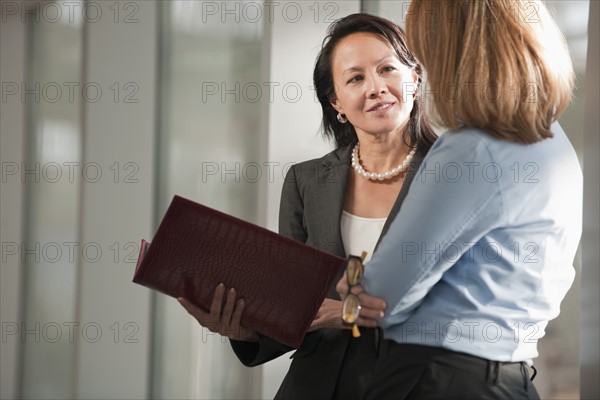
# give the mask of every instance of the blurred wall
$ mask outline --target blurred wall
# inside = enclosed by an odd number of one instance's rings
[[[10,2],[0,3],[2,38],[2,302],[2,398],[141,398],[149,396],[150,292],[130,283],[140,238],[151,236],[154,187],[154,136],[157,18],[157,3]],[[137,18],[131,23],[124,23],[132,4]]]
[[[0,195],[0,234],[2,245],[2,257],[0,271],[0,315],[2,334],[0,345],[0,397],[4,399],[16,399],[19,376],[21,346],[19,340],[8,340],[8,334],[13,331],[18,335],[21,309],[20,304],[20,284],[23,275],[19,256],[9,259],[5,254],[11,246],[15,253],[22,239],[23,187],[19,179],[9,180],[4,178],[9,164],[13,166],[16,173],[23,158],[25,139],[24,104],[17,100],[8,101],[2,98],[0,105],[0,161],[3,165]],[[25,25],[15,18],[4,18],[4,13],[1,13],[0,32],[0,84],[7,82],[23,82],[25,78]],[[2,94],[5,90],[3,85]]]
[[[600,170],[600,115],[598,111],[600,104],[600,1],[590,1],[589,26],[588,33],[589,35],[587,61],[585,111],[584,187],[584,229],[582,242],[583,254],[583,261],[580,334],[581,340],[580,354],[581,372],[581,399],[600,399],[600,383],[598,379],[600,375],[600,353],[598,342],[600,335],[600,312],[598,306],[600,302],[600,253],[598,243],[600,243],[600,185],[598,177]]]

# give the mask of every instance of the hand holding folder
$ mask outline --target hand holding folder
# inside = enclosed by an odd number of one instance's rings
[[[175,195],[150,245],[143,241],[133,281],[176,298],[183,297],[207,312],[210,308],[215,288],[221,282],[228,288],[236,287],[238,297],[245,299],[245,307],[241,322],[244,327],[293,347],[299,347],[329,289],[344,267],[346,260],[234,217]]]
[[[233,287],[227,291],[223,283],[217,285],[209,313],[203,310],[184,298],[177,298],[181,305],[197,320],[199,324],[213,332],[219,333],[223,336],[233,340],[255,342],[260,341],[257,333],[245,327],[241,323],[241,319],[245,305],[244,299],[236,299],[237,293]]]

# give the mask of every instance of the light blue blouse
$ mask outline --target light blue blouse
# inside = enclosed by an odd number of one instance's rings
[[[574,149],[560,126],[553,123],[554,138],[527,145],[498,140],[480,130],[468,129],[446,133],[438,139],[420,166],[400,211],[370,262],[366,264],[363,286],[370,294],[384,298],[389,306],[380,322],[386,337],[397,342],[436,346],[497,361],[529,361],[538,355],[537,342],[544,334],[548,321],[559,315],[559,306],[574,279],[573,262],[582,231],[582,174]]]

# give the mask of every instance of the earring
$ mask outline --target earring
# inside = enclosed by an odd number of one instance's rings
[[[343,124],[347,122],[348,121],[345,114],[338,113],[337,116],[337,120],[341,123]]]

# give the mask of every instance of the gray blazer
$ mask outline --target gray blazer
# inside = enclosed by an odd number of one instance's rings
[[[341,235],[340,224],[344,203],[352,146],[335,150],[321,158],[294,165],[288,172],[283,186],[280,206],[279,229],[281,234],[342,257],[346,257]],[[325,399],[355,397],[362,397],[369,381],[377,353],[379,334],[378,330],[361,328],[361,338],[351,340],[350,330],[326,329],[308,333],[303,343],[291,357],[293,362],[275,398],[285,399],[298,398]],[[231,342],[234,351],[242,363],[248,366],[257,366],[294,349],[262,336],[258,343]],[[416,171],[425,155],[425,151],[417,151],[405,178],[405,182],[393,206],[378,242],[385,234],[401,206]],[[330,289],[328,297],[339,300],[335,285]]]

